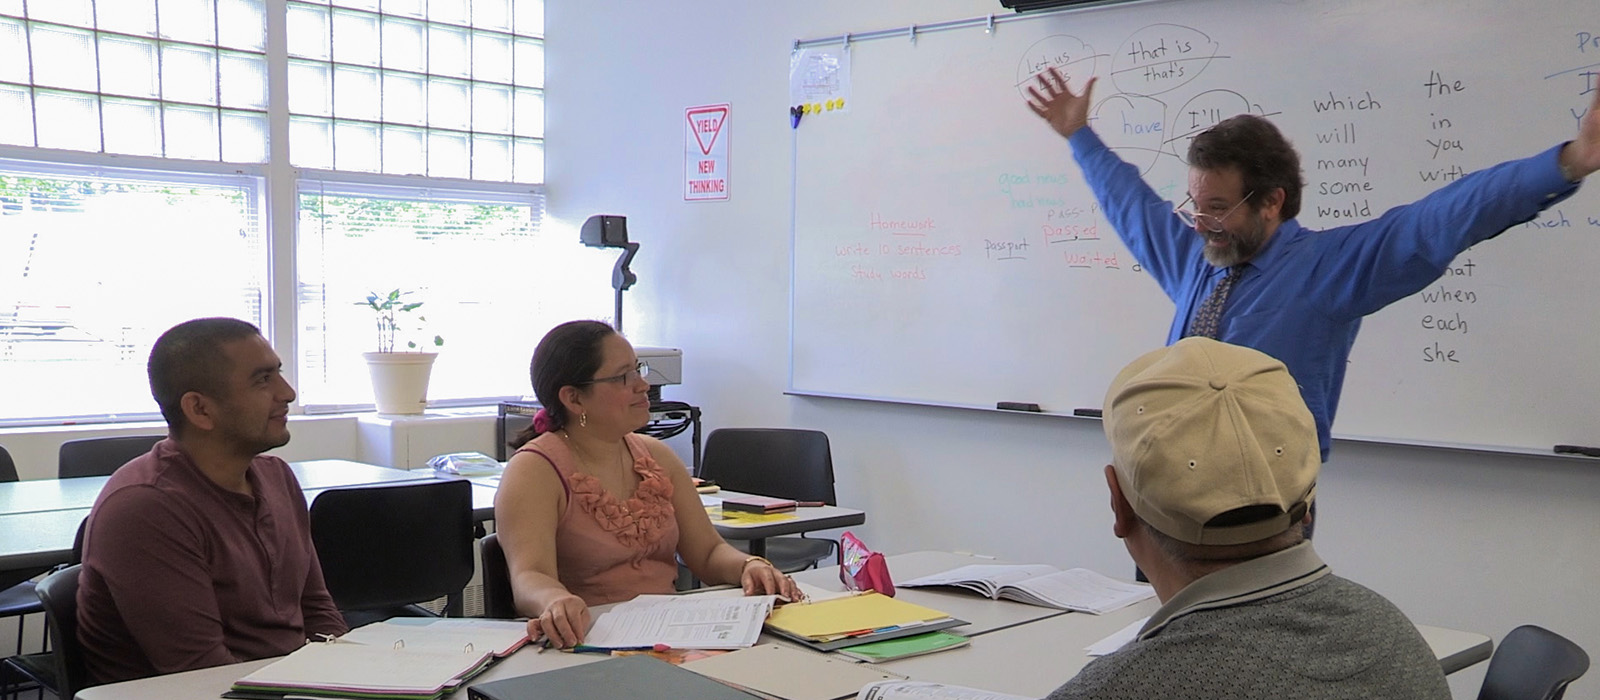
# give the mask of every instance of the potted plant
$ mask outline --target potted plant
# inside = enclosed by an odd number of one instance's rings
[[[415,292],[395,289],[385,294],[369,293],[364,304],[374,312],[378,339],[378,351],[364,353],[373,385],[377,413],[382,414],[415,415],[425,412],[427,387],[436,353],[422,351],[415,340],[407,339],[405,351],[395,351],[396,338],[409,329],[401,326],[413,317],[419,324],[427,320],[417,311],[424,303],[409,299]],[[443,338],[435,334],[431,345],[438,347],[443,345]]]

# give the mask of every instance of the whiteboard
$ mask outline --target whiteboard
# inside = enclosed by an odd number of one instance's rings
[[[790,389],[795,393],[988,408],[1001,401],[1031,402],[1054,414],[1101,405],[1109,379],[1131,359],[1164,343],[1174,306],[1132,259],[1100,213],[1065,142],[1024,106],[1021,89],[1042,68],[1056,65],[1078,84],[1097,75],[1093,127],[1174,204],[1185,193],[1187,136],[1237,112],[1267,114],[1300,150],[1307,185],[1300,223],[1316,229],[1372,218],[1475,169],[1542,151],[1572,137],[1600,78],[1600,18],[1591,0],[1169,0],[1053,13],[1000,24],[850,42],[846,108],[805,116],[795,129]],[[1547,452],[1555,444],[1600,444],[1600,188],[1593,184],[1536,219],[1462,253],[1444,279],[1366,319],[1356,345],[1333,429],[1336,437]]]

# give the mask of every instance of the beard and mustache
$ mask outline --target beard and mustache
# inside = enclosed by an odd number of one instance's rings
[[[1231,267],[1247,261],[1256,255],[1264,245],[1269,235],[1266,223],[1258,213],[1251,211],[1247,221],[1242,227],[1227,229],[1221,232],[1197,231],[1197,235],[1201,235],[1207,244],[1203,249],[1203,257],[1214,267]],[[1212,245],[1220,240],[1224,245]]]

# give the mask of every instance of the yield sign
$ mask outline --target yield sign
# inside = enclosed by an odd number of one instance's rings
[[[709,155],[720,133],[730,108],[726,105],[711,107],[696,108],[685,111],[692,132],[703,155]]]

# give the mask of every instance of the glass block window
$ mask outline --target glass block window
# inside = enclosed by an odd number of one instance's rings
[[[387,187],[382,188],[303,181],[299,197],[298,243],[299,402],[310,409],[322,411],[371,405],[372,389],[361,353],[379,350],[374,313],[363,303],[369,294],[401,289],[412,294],[406,299],[424,304],[416,311],[424,320],[402,319],[394,348],[403,351],[414,341],[422,350],[438,352],[428,392],[430,403],[529,394],[528,366],[535,344],[551,326],[576,318],[609,318],[613,296],[609,284],[616,251],[581,247],[570,230],[554,231],[541,225],[544,198],[535,192],[513,195]],[[440,348],[431,343],[436,334],[446,341]]]
[[[309,168],[535,184],[543,181],[544,84],[543,3],[506,0],[288,0],[290,156],[293,165]]]
[[[267,158],[265,0],[7,0],[0,3],[0,144],[198,160],[259,163]]]
[[[0,422],[94,415],[151,417],[159,411],[150,395],[145,365],[152,344],[161,332],[181,321],[205,316],[231,316],[261,325],[269,271],[260,210],[260,181],[238,176],[182,175],[0,160],[0,388]]]

